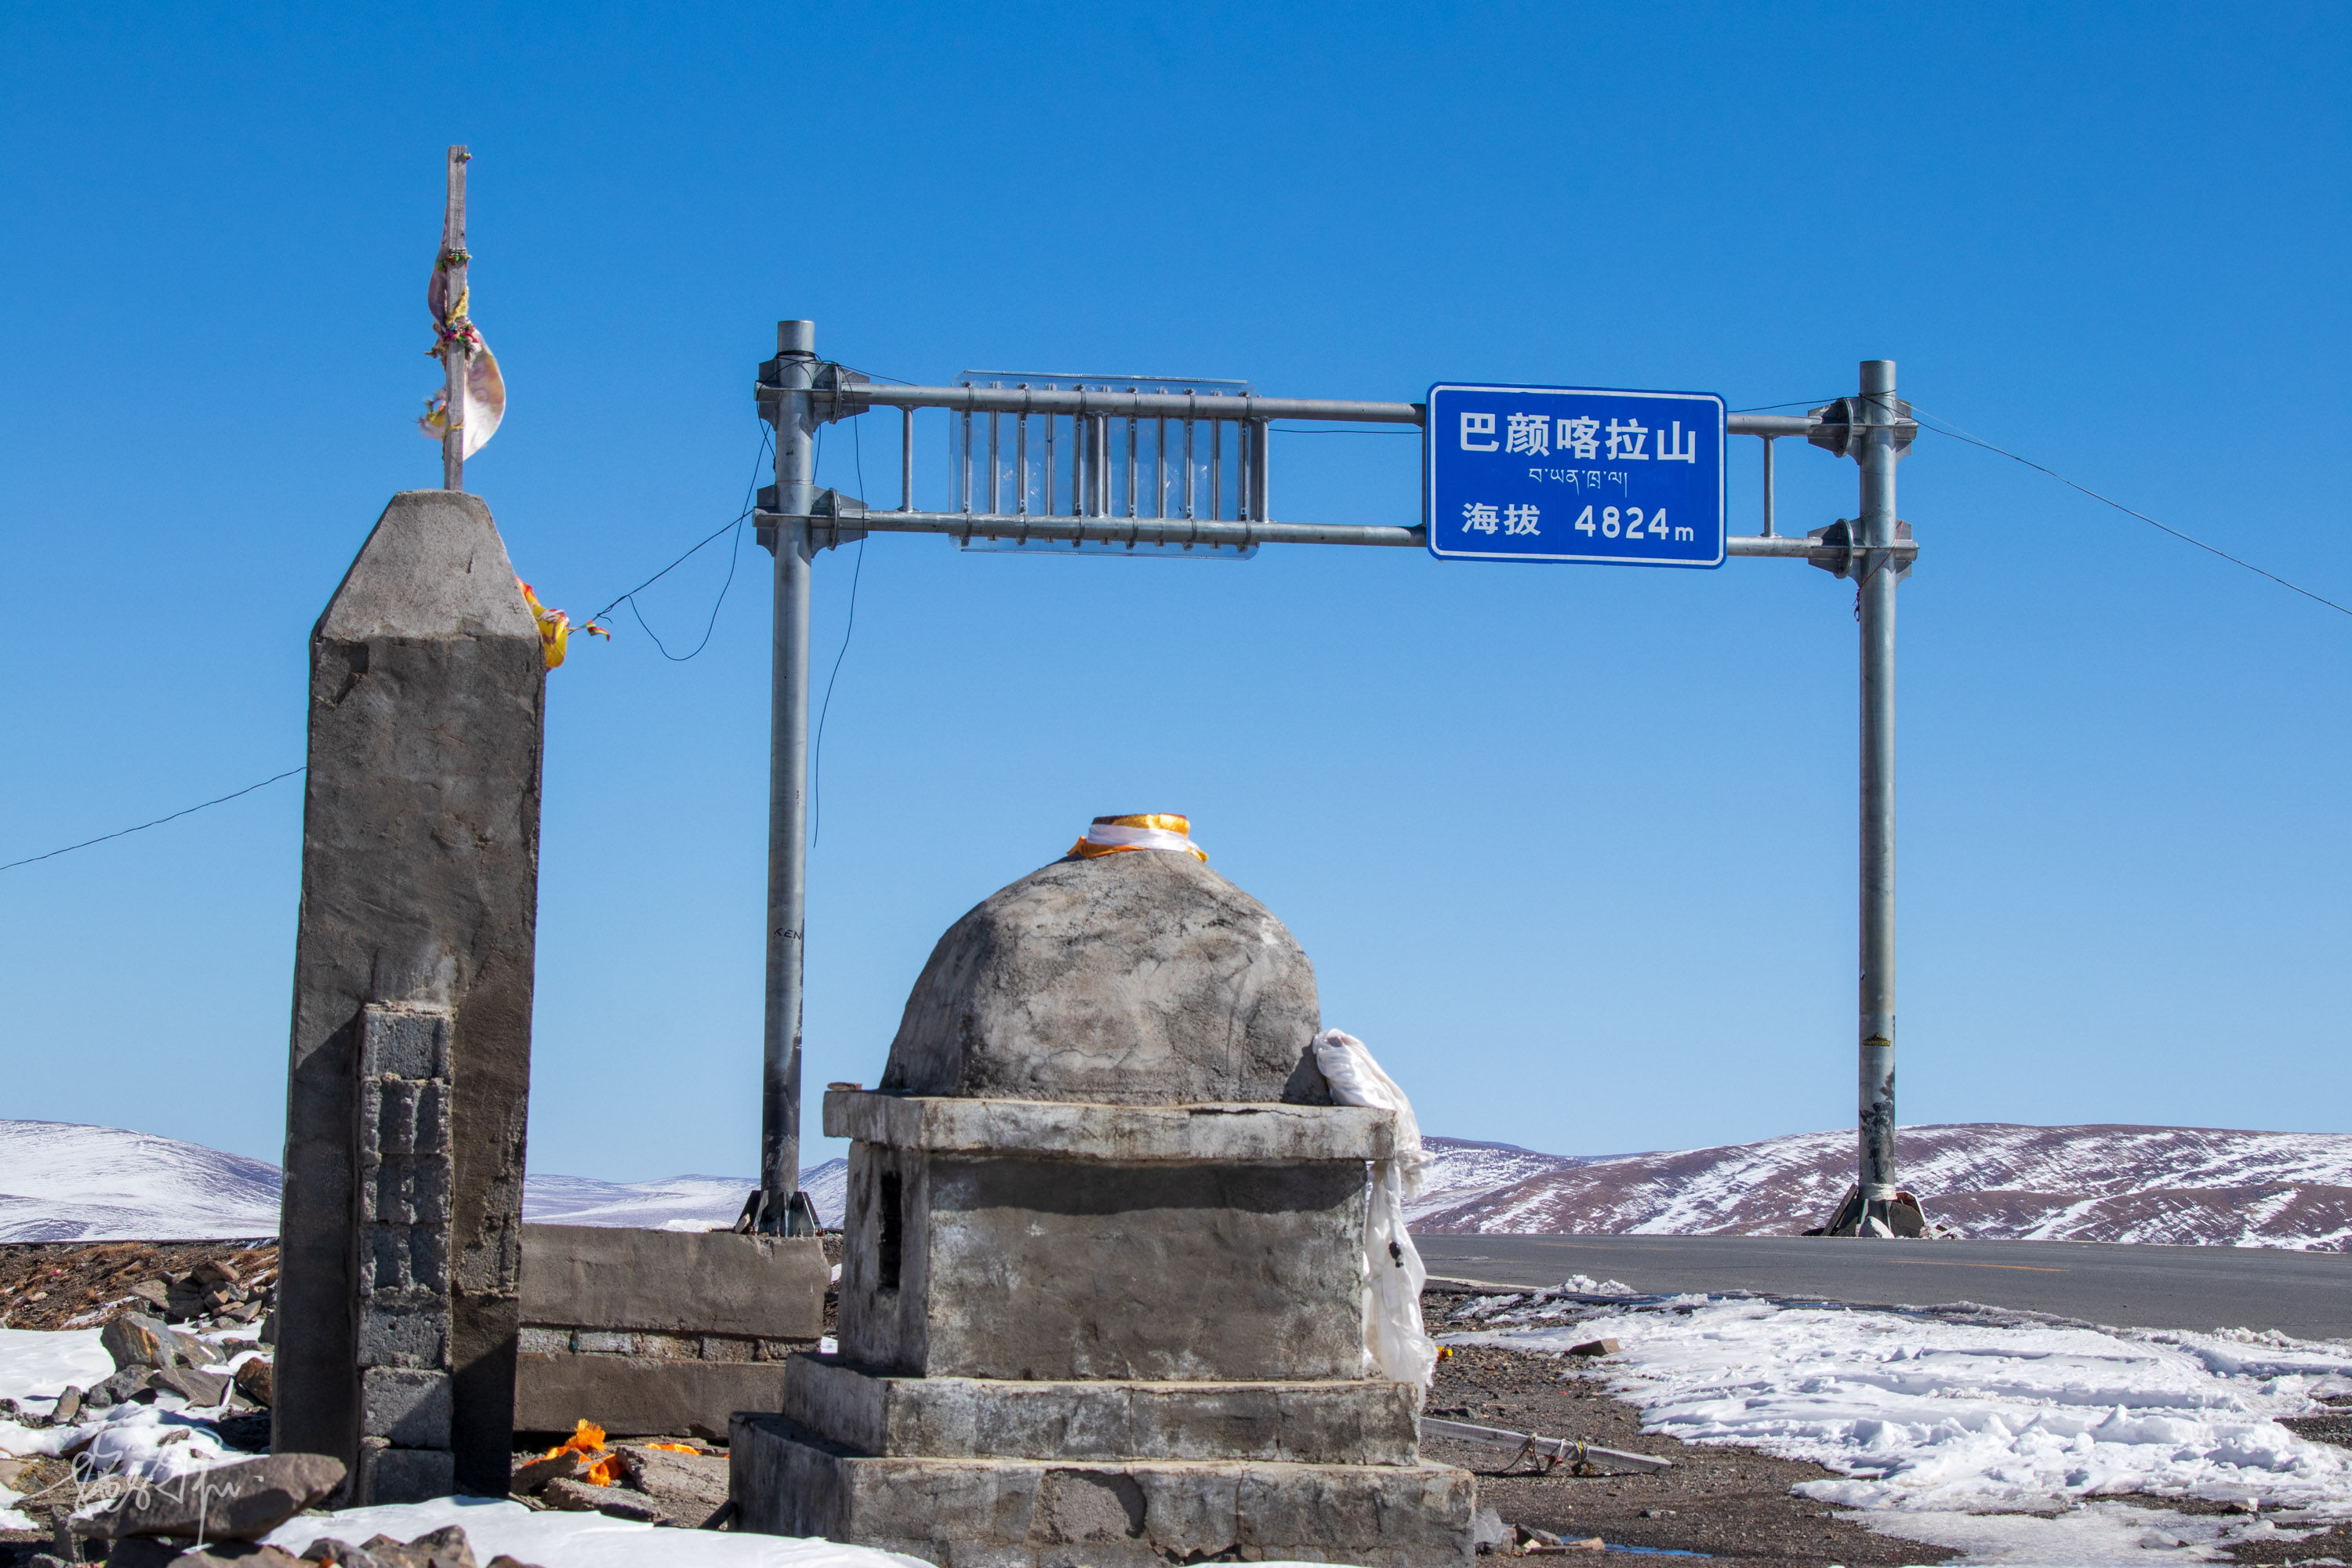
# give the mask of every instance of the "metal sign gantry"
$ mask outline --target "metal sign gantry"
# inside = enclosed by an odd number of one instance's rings
[[[774,483],[754,515],[761,541],[774,552],[771,791],[761,1189],[746,1215],[763,1233],[813,1230],[814,1215],[798,1187],[808,788],[811,581],[816,552],[878,532],[931,533],[1048,550],[1249,552],[1267,543],[1428,548],[1430,518],[1417,527],[1286,522],[1269,515],[1270,424],[1284,419],[1427,427],[1427,404],[1158,392],[1072,376],[1040,385],[887,386],[817,356],[813,321],[780,321],[777,357],[762,365],[754,395],[775,431]],[[1723,431],[1762,439],[1764,492],[1762,532],[1722,539],[1724,556],[1801,559],[1857,583],[1860,649],[1858,1127],[1855,1234],[1892,1235],[1895,1222],[1895,620],[1896,583],[1910,571],[1917,548],[1895,512],[1895,467],[1917,431],[1907,404],[1896,398],[1894,361],[1862,361],[1859,392],[1804,416],[1724,415]],[[892,406],[901,412],[900,504],[887,510],[814,484],[816,434],[822,424]],[[1860,465],[1859,517],[1794,537],[1775,531],[1774,442],[1797,437]],[[960,422],[950,488],[961,510],[929,512],[914,508],[914,412],[931,407]],[[976,484],[975,455],[986,450],[987,476]],[[1009,471],[1013,510],[1000,511]]]

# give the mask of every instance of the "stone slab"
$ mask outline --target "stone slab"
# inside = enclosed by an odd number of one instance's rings
[[[520,1322],[530,1325],[750,1338],[814,1340],[823,1332],[824,1303],[831,1271],[817,1239],[614,1227],[532,1225],[522,1228]]]
[[[906,1378],[874,1373],[835,1356],[803,1354],[788,1362],[781,1414],[797,1425],[859,1453],[872,1456],[1118,1461],[1134,1459],[1236,1459],[1316,1464],[1410,1465],[1418,1459],[1417,1424],[1421,1391],[1415,1385],[1381,1381],[1276,1383],[1008,1382],[951,1377]]]
[[[1476,1481],[1467,1471],[1433,1464],[1354,1467],[1253,1462],[1049,1463],[1025,1460],[856,1457],[778,1416],[744,1415],[730,1433],[730,1489],[740,1531],[834,1540],[901,1552],[948,1568],[1164,1568],[1171,1563],[1243,1559],[1354,1563],[1366,1568],[1467,1568],[1471,1563]]]
[[[745,1411],[772,1412],[781,1409],[787,1362],[698,1362],[614,1356],[523,1352],[518,1359],[515,1430],[542,1433],[569,1433],[580,1418],[590,1419],[615,1436],[694,1435],[716,1441],[726,1435],[731,1415]]]
[[[455,490],[403,491],[385,509],[311,635],[301,885],[289,1058],[273,1447],[359,1462],[358,1282],[354,1278],[355,1089],[362,1010],[371,1003],[450,1008],[449,1073],[459,1088],[450,1121],[454,1172],[449,1196],[447,1369],[453,1373],[457,1482],[494,1495],[504,1491],[509,1460],[532,995],[545,670],[539,638],[487,506]]]
[[[858,1142],[849,1155],[838,1348],[852,1361],[904,1373],[1017,1380],[1335,1381],[1362,1376],[1362,1255],[1367,1189],[1361,1161],[1281,1164],[1123,1163],[939,1154]]]
[[[1018,1154],[1124,1163],[1187,1162],[1248,1163],[1386,1159],[1395,1154],[1395,1114],[1370,1108],[1217,1102],[1150,1107],[1003,1099],[982,1100],[835,1089],[824,1095],[823,1121],[826,1136],[942,1152]]]

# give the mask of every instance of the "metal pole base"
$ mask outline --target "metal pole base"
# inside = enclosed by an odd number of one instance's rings
[[[1852,1186],[1827,1225],[1803,1233],[1807,1237],[1872,1237],[1896,1238],[1926,1238],[1930,1229],[1918,1197],[1906,1191],[1897,1191],[1893,1198],[1864,1201],[1859,1186]]]
[[[754,1188],[747,1197],[742,1212],[730,1229],[736,1233],[801,1237],[817,1237],[823,1229],[807,1193],[796,1190],[781,1205],[766,1201],[768,1195]]]

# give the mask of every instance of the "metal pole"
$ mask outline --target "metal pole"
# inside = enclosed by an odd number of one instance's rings
[[[467,358],[462,328],[467,318],[467,170],[469,154],[462,144],[447,148],[444,239],[439,265],[445,275],[444,288],[451,321],[460,328],[459,335],[444,339],[440,350],[445,371],[444,405],[446,420],[443,442],[444,489],[462,490],[467,398]]]
[[[799,1152],[801,1047],[803,987],[811,580],[810,525],[804,515],[782,520],[775,529],[770,824],[761,1187],[757,1229],[765,1234],[805,1234],[809,1228],[796,1200]],[[814,400],[806,395],[816,371],[814,322],[795,320],[778,323],[778,382],[783,391],[775,406],[775,482],[780,512],[807,514],[815,503]]]
[[[1775,537],[1776,495],[1774,453],[1775,437],[1769,435],[1762,437],[1763,457],[1762,478],[1763,507],[1761,536],[1767,538]]]
[[[1886,1235],[1895,1184],[1895,650],[1897,567],[1890,548],[1895,542],[1897,447],[1895,362],[1863,361],[1856,422],[1867,425],[1856,454],[1861,466],[1859,532],[1864,574],[1857,594],[1860,631],[1859,999],[1859,1112],[1857,1179],[1863,1207],[1858,1235]]]

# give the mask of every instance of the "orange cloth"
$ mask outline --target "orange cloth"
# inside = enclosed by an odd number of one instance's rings
[[[566,658],[569,635],[572,629],[567,613],[559,609],[551,610],[541,605],[530,584],[518,579],[520,588],[537,626],[541,640],[545,668],[551,670],[561,666]],[[611,638],[609,631],[593,621],[576,629],[584,634]]]
[[[1189,839],[1189,819],[1181,815],[1166,813],[1145,813],[1096,817],[1087,831],[1067,852],[1071,857],[1089,858],[1117,853],[1148,849],[1187,853],[1204,864],[1209,857]]]

